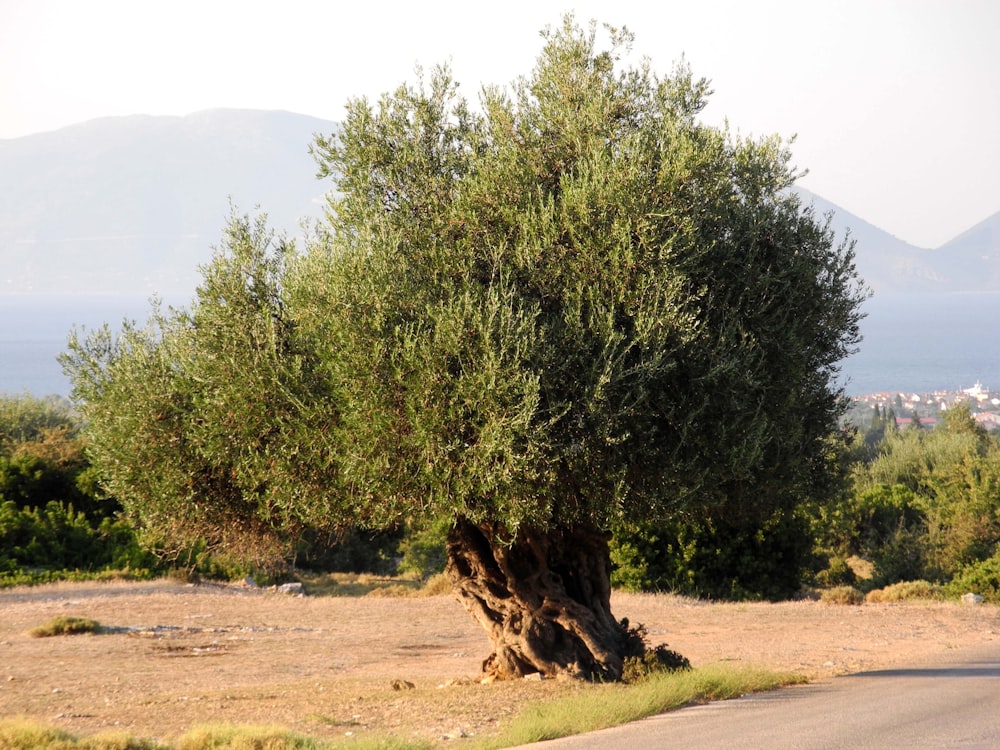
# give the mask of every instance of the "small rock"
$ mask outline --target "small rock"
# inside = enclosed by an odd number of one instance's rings
[[[451,740],[465,738],[469,736],[463,729],[459,728],[452,732],[442,735],[442,740]]]
[[[970,592],[965,594],[961,598],[963,604],[970,605],[978,605],[984,603],[984,596]]]
[[[409,690],[415,688],[415,684],[409,681],[400,679],[393,679],[390,684],[393,690],[399,691],[402,690]]]
[[[299,582],[281,584],[277,589],[279,593],[291,595],[304,595],[303,584]]]
[[[524,675],[523,679],[527,681],[541,681],[544,679],[542,674],[540,672],[537,672]]]

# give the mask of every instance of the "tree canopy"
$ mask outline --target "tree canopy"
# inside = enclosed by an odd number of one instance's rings
[[[836,366],[856,345],[864,290],[853,264],[853,249],[796,196],[788,143],[776,137],[748,138],[700,122],[710,86],[682,64],[662,78],[647,63],[626,64],[632,37],[626,30],[582,28],[570,17],[548,31],[534,71],[505,87],[485,87],[473,105],[443,67],[373,101],[352,100],[340,131],[313,143],[320,176],[332,180],[327,221],[298,254],[248,219],[235,219],[189,311],[157,315],[154,330],[129,327],[117,341],[106,331],[73,341],[65,362],[84,410],[94,459],[112,490],[147,523],[214,535],[294,538],[304,527],[390,526],[412,518],[450,516],[449,571],[459,596],[490,633],[495,649],[485,668],[500,676],[537,671],[618,678],[636,634],[610,616],[607,530],[618,523],[684,516],[762,517],[826,490],[832,440],[843,405]]]
[[[549,34],[534,72],[506,89],[486,88],[474,109],[444,68],[373,103],[354,100],[340,134],[317,140],[315,151],[322,173],[336,182],[329,213],[333,252],[315,257],[311,287],[326,286],[312,322],[322,339],[336,340],[335,366],[351,407],[344,433],[352,447],[350,471],[358,488],[403,516],[432,506],[476,520],[498,519],[512,532],[522,525],[544,528],[578,522],[595,524],[744,501],[758,508],[811,490],[841,403],[835,368],[858,339],[860,289],[851,254],[795,195],[787,145],[778,138],[748,139],[698,123],[710,90],[683,65],[661,80],[645,64],[620,70],[630,36],[612,31],[609,51],[596,48],[596,26],[585,31],[569,23]]]

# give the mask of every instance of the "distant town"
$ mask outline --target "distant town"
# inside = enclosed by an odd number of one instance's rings
[[[929,393],[882,392],[853,397],[847,420],[860,427],[866,427],[871,421],[873,411],[877,406],[883,415],[891,411],[899,428],[904,429],[918,422],[921,427],[934,428],[941,419],[941,412],[958,405],[967,405],[975,421],[989,431],[1000,430],[1000,391],[992,391],[978,381],[972,386],[958,391],[937,391]]]

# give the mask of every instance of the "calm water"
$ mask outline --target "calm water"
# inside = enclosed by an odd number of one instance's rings
[[[0,393],[17,394],[27,392],[38,397],[53,394],[69,396],[70,382],[64,377],[56,357],[65,350],[68,334],[75,325],[93,330],[106,322],[116,327],[123,318],[145,320],[150,307],[147,299],[138,297],[80,297],[15,296],[0,298]]]
[[[1000,293],[938,295],[890,295],[874,298],[867,303],[868,316],[862,323],[863,340],[859,352],[843,363],[843,373],[848,393],[854,395],[887,391],[898,391],[919,393],[966,388],[978,382],[995,390],[1000,389]]]
[[[884,391],[926,392],[966,388],[979,381],[985,386],[1000,390],[1000,293],[979,294],[882,296],[869,301],[860,351],[843,363],[842,377],[851,396]],[[69,395],[70,386],[55,358],[65,347],[67,333],[75,324],[94,328],[104,322],[115,324],[123,318],[144,320],[150,306],[143,298],[11,298],[0,299],[0,392]]]

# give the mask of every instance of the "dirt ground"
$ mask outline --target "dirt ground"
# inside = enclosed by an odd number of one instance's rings
[[[113,728],[169,742],[195,725],[208,723],[275,724],[320,737],[381,732],[436,741],[457,737],[488,735],[528,702],[576,689],[557,681],[479,684],[479,666],[488,649],[485,635],[452,598],[300,597],[234,586],[161,583],[68,584],[0,590],[0,717],[28,717],[83,735]],[[647,626],[652,643],[665,642],[699,666],[725,661],[791,671],[815,679],[918,661],[1000,639],[1000,611],[994,606],[928,603],[833,606],[817,602],[711,604],[663,595],[615,594],[614,614]],[[57,615],[89,616],[112,631],[98,635],[33,638],[27,632]]]

